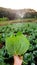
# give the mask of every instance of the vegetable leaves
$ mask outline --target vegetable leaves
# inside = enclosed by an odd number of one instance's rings
[[[6,48],[9,54],[12,55],[20,55],[25,53],[28,49],[30,44],[26,37],[21,33],[19,33],[15,36],[7,37],[6,40]]]

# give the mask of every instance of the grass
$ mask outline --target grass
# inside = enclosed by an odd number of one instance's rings
[[[4,18],[0,18],[0,21],[6,21],[10,20],[6,17],[2,17]]]
[[[0,21],[0,26],[3,25],[11,24],[13,23],[17,23],[20,22],[18,23],[27,22],[37,22],[37,19],[34,18],[30,19],[32,18],[27,19],[29,18],[25,19],[19,19],[15,20],[5,21]]]

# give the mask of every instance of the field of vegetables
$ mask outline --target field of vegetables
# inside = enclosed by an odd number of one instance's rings
[[[9,55],[6,49],[5,48],[5,38],[11,36],[12,34],[16,35],[17,32],[21,32],[22,34],[26,36],[30,43],[30,46],[28,50],[24,55],[23,53],[23,57],[24,63],[23,61],[22,65],[37,65],[37,22],[31,22],[33,23],[29,22],[30,23],[25,22],[27,23],[18,23],[10,24],[2,26],[0,26],[0,65],[12,65],[11,62],[12,64],[13,57],[9,56]]]

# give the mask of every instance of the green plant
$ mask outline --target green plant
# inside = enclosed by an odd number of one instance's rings
[[[24,36],[25,34],[28,39],[30,43],[30,46],[28,50],[24,55],[23,53],[24,58],[23,56],[24,61],[28,64],[24,64],[23,62],[23,65],[28,65],[33,64],[37,65],[37,59],[36,61],[37,57],[37,23],[33,23],[35,22],[31,23],[18,23],[20,24],[17,23],[4,26],[0,26],[0,34],[1,32],[0,39],[0,43],[2,40],[2,44],[4,40],[5,43],[5,37],[9,37],[9,39],[14,32],[14,35],[17,35],[17,32],[20,31],[23,33]],[[3,54],[5,58],[5,61],[6,59],[7,61],[6,56],[9,60],[8,55],[8,51],[7,53],[3,52]],[[3,62],[5,63],[7,62],[5,62]],[[2,35],[2,36],[1,37],[1,35]],[[13,37],[13,36],[12,35],[12,37]],[[6,43],[5,44],[6,46]],[[0,51],[0,53],[1,53],[1,52]],[[12,57],[11,56],[11,58],[12,58]],[[0,59],[1,59],[1,58],[0,57]],[[10,60],[11,62],[11,59]],[[0,62],[1,62],[1,61],[0,60]],[[7,60],[8,63],[10,62],[8,62]],[[1,65],[2,65],[2,64],[1,63]],[[6,65],[7,65],[7,64],[6,64]]]
[[[16,36],[14,36],[6,37],[6,48],[9,54],[12,55],[20,55],[25,53],[28,49],[30,44],[26,37],[21,33],[17,33]]]
[[[6,17],[2,17],[4,18],[0,18],[0,21],[6,21],[10,20]]]

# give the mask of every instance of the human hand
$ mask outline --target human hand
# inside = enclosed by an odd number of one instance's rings
[[[21,65],[23,60],[20,55],[20,57],[18,56],[14,56],[14,65]]]

